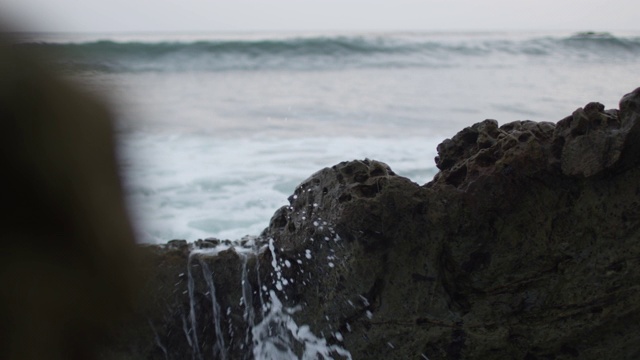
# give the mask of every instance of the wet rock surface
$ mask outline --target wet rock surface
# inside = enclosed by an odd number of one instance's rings
[[[420,185],[393,173],[388,165],[374,160],[348,161],[316,172],[296,189],[288,205],[276,211],[268,228],[257,238],[246,242],[245,248],[262,249],[246,253],[209,242],[193,244],[175,241],[165,245],[140,248],[149,260],[143,264],[149,279],[137,316],[104,357],[128,354],[133,358],[183,359],[188,358],[252,359],[259,332],[251,331],[266,315],[264,304],[275,297],[290,311],[287,316],[298,325],[305,325],[332,350],[328,356],[342,359],[346,348],[354,359],[631,359],[640,358],[640,272],[640,165],[640,88],[622,98],[619,110],[605,110],[603,105],[593,102],[557,123],[518,121],[499,126],[495,120],[486,120],[465,129],[439,145],[436,163],[440,171],[429,184]],[[291,342],[295,355],[303,353],[302,345]],[[210,249],[222,249],[214,256]]]

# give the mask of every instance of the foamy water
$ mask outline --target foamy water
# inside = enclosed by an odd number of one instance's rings
[[[235,239],[261,233],[276,209],[285,204],[296,185],[321,168],[346,160],[370,158],[385,162],[397,173],[421,184],[429,181],[436,171],[433,160],[437,144],[465,127],[491,117],[501,124],[516,120],[557,121],[591,101],[600,101],[608,108],[615,108],[621,96],[640,85],[640,33],[608,34],[544,33],[502,33],[371,33],[139,35],[50,35],[42,38],[51,45],[33,45],[36,49],[56,54],[60,69],[83,82],[90,91],[108,92],[120,120],[118,130],[123,171],[129,203],[142,242],[163,242],[176,238],[191,240],[210,237]]]
[[[352,359],[350,352],[342,346],[328,343],[325,337],[315,334],[308,324],[298,324],[294,318],[294,314],[305,310],[301,304],[291,307],[285,306],[281,300],[281,296],[286,299],[285,288],[293,284],[294,279],[287,279],[283,274],[283,269],[291,267],[291,263],[278,257],[273,238],[268,240],[267,245],[260,246],[247,237],[243,246],[236,242],[223,243],[211,248],[191,248],[186,268],[190,309],[188,321],[184,325],[184,334],[193,350],[196,358],[208,358],[201,350],[203,344],[199,343],[198,325],[201,318],[196,305],[196,288],[194,271],[201,271],[208,290],[206,294],[211,301],[214,331],[211,339],[204,340],[213,344],[213,356],[217,359],[229,359],[228,347],[225,345],[224,334],[227,329],[223,321],[222,314],[230,315],[231,309],[221,309],[216,296],[215,275],[206,263],[207,258],[215,257],[222,251],[232,250],[243,259],[243,270],[237,281],[242,285],[242,296],[239,303],[244,309],[243,318],[247,325],[247,333],[239,337],[248,351],[258,360],[283,360]],[[258,288],[252,289],[247,269],[247,260],[267,251],[271,252],[270,277],[275,280],[270,284],[261,284],[258,280]],[[255,314],[253,299],[255,292],[260,296],[259,314]],[[313,257],[308,249],[304,257],[299,257],[297,265],[303,265],[305,261]],[[342,343],[343,336],[338,330],[329,334]],[[333,241],[341,241],[336,233]],[[326,266],[333,267],[333,263],[327,262]],[[158,342],[159,347],[165,349],[164,345]]]
[[[246,235],[258,235],[267,225],[275,210],[284,205],[299,183],[318,170],[348,159],[376,158],[394,165],[394,171],[419,183],[426,183],[435,173],[434,160],[436,143],[420,138],[399,139],[334,137],[330,138],[253,139],[249,138],[221,140],[211,136],[128,134],[122,138],[126,179],[130,202],[140,230],[139,238],[145,242],[163,242],[169,239],[194,239],[212,237],[224,239],[238,239]]]

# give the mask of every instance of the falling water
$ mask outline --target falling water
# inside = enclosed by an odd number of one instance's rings
[[[212,309],[214,317],[214,325],[216,336],[216,342],[213,351],[213,357],[225,360],[227,359],[227,352],[225,346],[221,328],[221,320],[220,307],[217,301],[215,288],[213,280],[213,275],[208,266],[201,258],[199,262],[200,262],[202,269],[204,278],[207,283],[212,303]]]
[[[337,354],[351,360],[350,352],[336,345],[328,345],[326,339],[319,337],[312,333],[308,325],[298,326],[291,315],[302,308],[298,307],[293,309],[284,307],[275,293],[272,289],[269,293],[270,298],[268,311],[261,322],[253,327],[252,332],[254,345],[253,350],[254,358],[263,360],[298,360],[333,359],[333,354]],[[300,357],[296,354],[300,350],[304,351]]]
[[[248,279],[247,263],[248,263],[248,254],[240,254],[243,260],[242,265],[242,277],[241,281],[242,289],[242,296],[241,303],[245,306],[244,319],[247,324],[248,324],[248,328],[245,339],[245,344],[249,344],[251,340],[251,336],[250,329],[254,328],[255,322],[255,316],[253,306],[253,300],[252,291],[251,285]]]
[[[297,360],[334,359],[335,355],[342,359],[351,359],[350,352],[337,345],[329,345],[325,338],[315,335],[308,325],[297,325],[292,315],[304,309],[299,305],[292,308],[284,306],[276,293],[290,283],[281,275],[282,266],[286,266],[284,261],[278,261],[273,240],[270,238],[268,245],[261,248],[236,245],[220,245],[215,248],[191,250],[188,262],[188,291],[190,308],[189,321],[184,320],[185,333],[197,359],[204,359],[197,332],[198,316],[195,279],[192,273],[192,259],[197,256],[212,304],[214,330],[216,335],[210,340],[215,343],[213,350],[213,359],[228,359],[230,355],[226,347],[221,325],[223,320],[220,305],[216,296],[215,274],[206,263],[207,257],[216,257],[220,251],[231,249],[242,258],[242,269],[240,283],[242,292],[240,303],[244,308],[243,316],[247,329],[241,348],[247,349],[247,353],[253,354],[253,359],[268,360]],[[249,259],[257,259],[259,254],[267,249],[271,252],[274,283],[275,289],[269,289],[260,283],[258,274],[258,289],[253,289],[249,278],[248,263]],[[253,305],[253,296],[255,290],[260,294],[261,308],[261,316],[256,316]],[[260,319],[257,324],[256,317]]]
[[[190,309],[189,317],[190,323],[190,329],[187,324],[187,323],[183,317],[183,328],[189,344],[192,348],[196,357],[202,359],[197,333],[197,319],[195,307],[194,286],[194,279],[192,275],[191,268],[192,268],[191,264],[193,251],[189,256],[187,265],[188,275],[188,289]]]

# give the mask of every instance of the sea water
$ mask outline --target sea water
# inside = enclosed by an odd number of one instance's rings
[[[210,298],[213,317],[214,335],[202,340],[212,343],[213,359],[228,359],[230,355],[225,344],[224,333],[228,330],[232,340],[234,336],[230,322],[228,329],[223,323],[222,310],[217,300],[215,280],[216,275],[207,264],[207,258],[216,256],[222,251],[233,251],[242,258],[242,272],[237,281],[241,284],[242,292],[240,303],[244,309],[242,316],[247,325],[247,334],[240,334],[241,347],[256,359],[265,360],[285,360],[352,359],[351,353],[340,345],[329,343],[324,335],[316,335],[308,324],[299,325],[294,318],[294,314],[305,310],[304,305],[286,306],[280,298],[287,300],[285,288],[293,284],[293,279],[285,279],[282,269],[291,267],[289,260],[278,258],[274,240],[269,238],[266,244],[254,237],[245,237],[242,245],[237,242],[225,242],[213,247],[199,248],[192,244],[187,266],[187,272],[189,307],[189,319],[183,318],[183,333],[194,352],[194,358],[201,359],[209,358],[208,354],[203,354],[198,329],[201,316],[196,305],[196,286],[194,272],[201,270],[208,291],[204,294]],[[249,278],[247,266],[249,257],[256,260],[256,271],[259,272],[259,254],[270,251],[271,259],[270,277],[277,280],[270,284],[261,284],[259,274],[257,287],[253,289]],[[253,300],[255,292],[260,294],[260,304],[256,315]],[[338,331],[330,333],[340,342],[344,339],[342,334]],[[168,350],[157,338],[156,343],[166,354]],[[226,311],[227,318],[232,313],[229,307]],[[307,259],[312,257],[307,249]],[[298,264],[303,264],[305,260],[298,260]]]
[[[176,34],[26,34],[22,42],[27,46],[52,56],[51,63],[64,74],[80,81],[87,90],[107,96],[118,118],[117,133],[122,174],[139,241],[153,243],[176,239],[194,240],[202,238],[238,239],[245,235],[259,235],[276,209],[285,204],[297,185],[317,170],[346,160],[370,158],[385,162],[398,174],[424,185],[437,171],[433,160],[438,143],[465,127],[491,117],[501,124],[516,120],[557,121],[591,101],[600,101],[608,108],[616,108],[620,98],[640,85],[640,33],[419,33],[396,33]]]

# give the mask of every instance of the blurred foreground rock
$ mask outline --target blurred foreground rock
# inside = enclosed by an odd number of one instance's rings
[[[437,165],[440,171],[431,182],[422,186],[396,174],[385,164],[372,160],[344,162],[318,171],[296,189],[288,205],[275,212],[269,227],[252,245],[262,249],[257,256],[230,249],[213,256],[214,241],[201,241],[197,244],[175,241],[163,246],[145,246],[139,250],[149,259],[144,265],[149,277],[137,316],[114,342],[107,355],[118,357],[165,359],[208,358],[251,359],[262,335],[253,327],[266,317],[263,306],[274,294],[287,308],[301,307],[288,315],[299,325],[307,324],[313,333],[327,340],[326,345],[347,349],[354,359],[640,359],[640,180],[640,88],[622,99],[619,110],[605,110],[601,104],[591,103],[557,123],[518,121],[499,126],[495,120],[486,120],[465,129],[438,146]],[[299,356],[305,350],[292,336],[281,338]],[[287,321],[270,323],[273,334]],[[331,356],[342,358],[336,350]]]
[[[126,316],[133,306],[135,292],[138,286],[134,270],[137,260],[133,256],[136,248],[133,233],[125,206],[115,153],[112,118],[103,103],[77,85],[52,72],[40,59],[14,45],[0,27],[0,169],[0,243],[0,358],[6,360],[87,360],[96,358],[96,350],[116,320]]]

